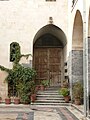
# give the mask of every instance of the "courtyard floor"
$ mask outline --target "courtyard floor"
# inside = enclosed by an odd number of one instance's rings
[[[71,106],[57,107],[37,107],[30,105],[21,105],[23,104],[18,105],[10,104],[11,105],[0,104],[0,120],[86,120],[84,117],[84,115],[76,109],[74,109],[76,108]],[[86,119],[88,120],[90,119]]]

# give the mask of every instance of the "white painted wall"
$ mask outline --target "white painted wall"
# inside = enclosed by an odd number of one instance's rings
[[[68,2],[65,0],[58,0],[55,2],[47,2],[44,0],[11,0],[7,1],[0,1],[0,54],[1,58],[0,60],[0,64],[6,66],[6,67],[10,67],[12,66],[9,60],[9,55],[10,49],[9,51],[10,43],[15,41],[19,43],[21,47],[21,50],[22,54],[32,53],[33,47],[33,39],[35,35],[38,31],[39,29],[48,24],[49,18],[49,17],[53,17],[53,22],[56,26],[60,27],[66,35],[67,38],[68,32]]]

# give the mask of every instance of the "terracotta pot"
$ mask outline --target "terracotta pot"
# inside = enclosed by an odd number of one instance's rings
[[[36,86],[35,89],[36,93],[39,89],[39,86]]]
[[[14,104],[19,104],[20,102],[20,98],[14,98]]]
[[[40,85],[40,90],[43,91],[45,90],[45,87],[42,85]]]
[[[64,99],[66,103],[68,103],[70,99],[70,96],[65,96]]]
[[[30,99],[31,97],[31,102],[34,102],[36,99],[36,94],[31,94]]]
[[[74,99],[76,100],[74,101],[76,105],[81,105],[81,100],[77,98],[78,99]]]
[[[5,98],[5,104],[10,104],[11,102],[11,98]]]

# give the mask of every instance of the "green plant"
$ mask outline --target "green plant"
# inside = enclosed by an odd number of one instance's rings
[[[25,82],[24,81],[22,82],[17,85],[17,89],[20,97],[21,98],[21,102],[25,103],[29,103],[30,101],[30,96],[33,90],[32,87],[35,83],[33,82],[35,81],[31,81]]]
[[[63,86],[64,88],[68,88],[69,86],[69,85],[68,81],[64,80],[63,82]]]
[[[20,51],[20,47],[18,43],[16,42],[14,42],[10,44],[10,61],[14,62],[13,63],[13,68],[11,69],[6,68],[0,65],[0,69],[3,71],[5,71],[9,74],[8,75],[5,80],[8,84],[8,89],[10,90],[8,94],[10,96],[14,95],[17,96],[19,95],[22,101],[29,101],[29,99],[30,93],[34,91],[34,78],[36,74],[36,71],[34,69],[27,67],[25,67],[19,64],[19,62],[21,58],[22,57],[26,57],[26,60],[29,56],[33,56],[30,54],[22,55]]]
[[[59,90],[59,94],[64,96],[64,97],[69,95],[69,91],[68,88],[62,88]]]
[[[42,79],[41,84],[45,86],[45,87],[49,85],[49,80],[43,80]]]
[[[78,82],[76,82],[73,87],[73,95],[74,99],[82,99],[83,97],[83,87],[82,83]]]

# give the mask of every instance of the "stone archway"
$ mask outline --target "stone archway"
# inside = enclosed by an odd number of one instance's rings
[[[67,43],[65,34],[64,33],[61,29],[54,25],[50,24],[48,25],[47,25],[40,29],[36,34],[34,38],[33,47],[33,65],[37,72],[36,81],[38,83],[40,83],[41,80],[48,80],[50,81],[50,85],[52,86],[59,85],[64,78],[64,68],[63,70],[64,62],[64,51],[63,47],[64,48],[66,44]]]
[[[74,21],[73,29],[72,40],[72,81],[73,83],[77,81],[83,82],[83,23],[81,14],[79,10],[77,10]]]

